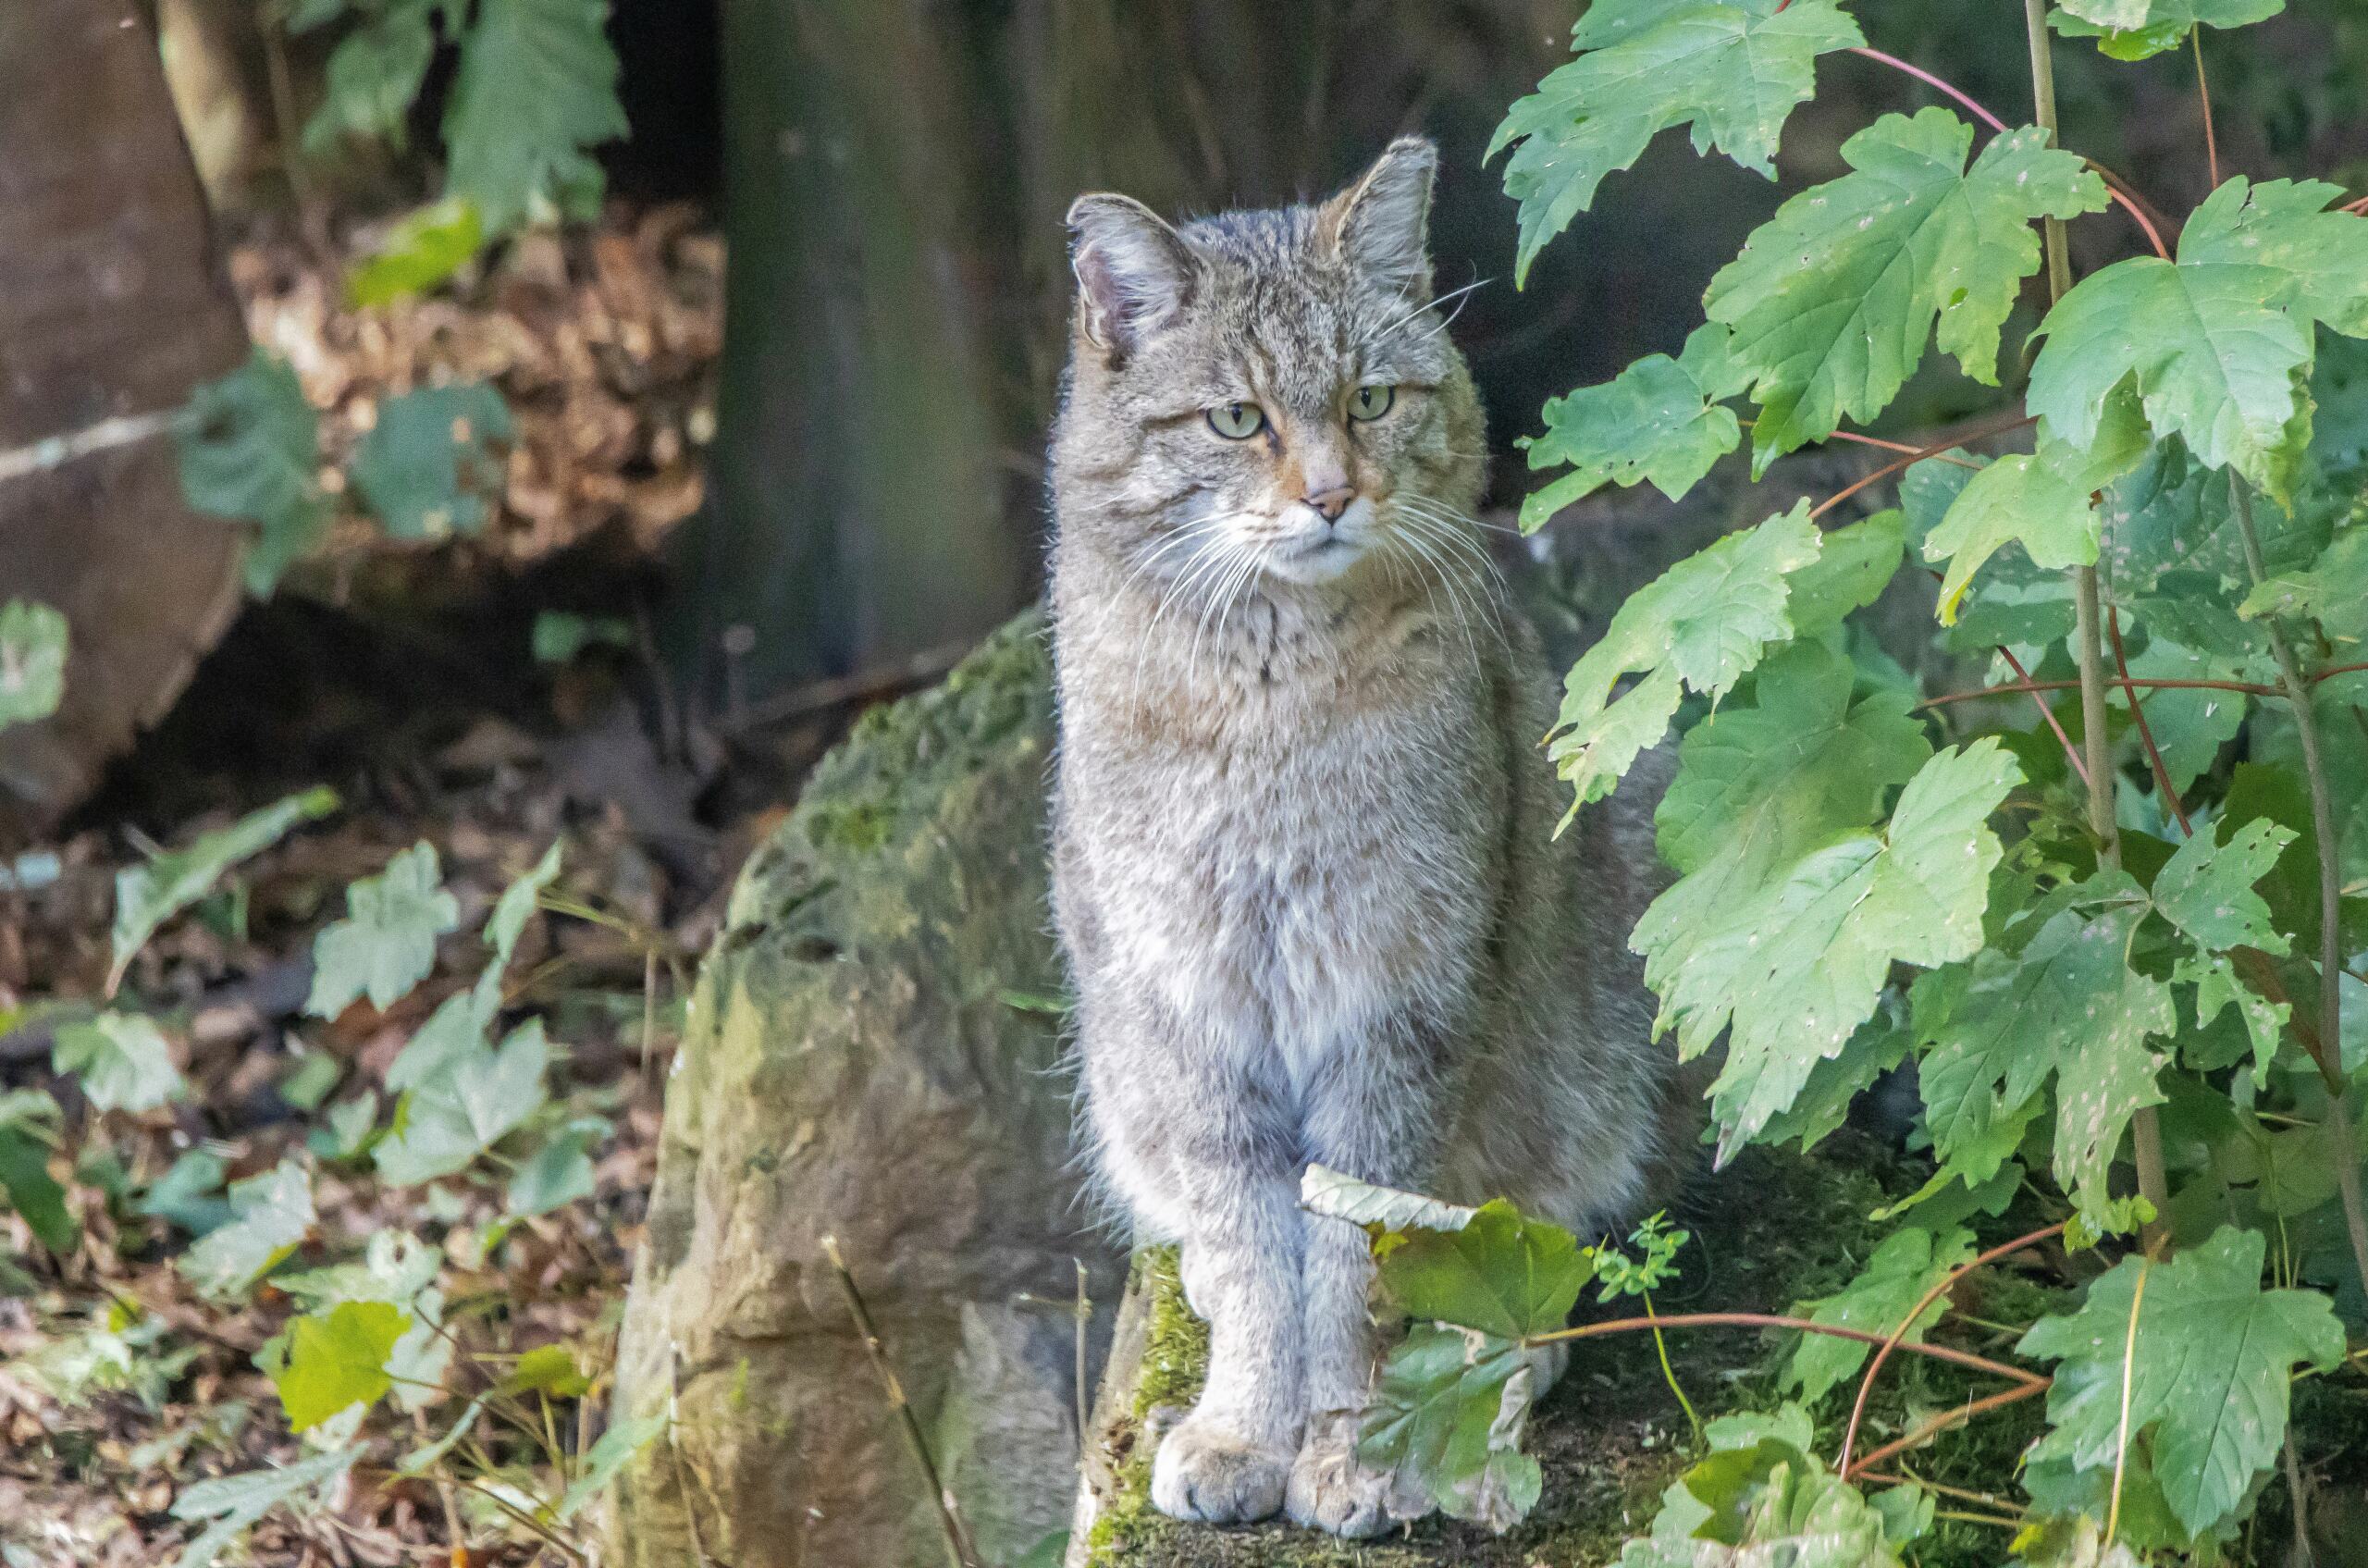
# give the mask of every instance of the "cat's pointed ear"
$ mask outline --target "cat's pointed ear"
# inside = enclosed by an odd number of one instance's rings
[[[1431,292],[1431,267],[1427,246],[1427,226],[1437,158],[1437,147],[1426,138],[1409,136],[1397,139],[1356,182],[1326,204],[1325,216],[1343,257],[1389,290],[1411,301],[1427,301]]]
[[[1071,233],[1071,265],[1079,284],[1082,324],[1090,340],[1115,356],[1125,356],[1148,334],[1174,320],[1189,300],[1193,281],[1194,260],[1179,234],[1142,203],[1119,194],[1097,193],[1078,197],[1066,217]]]

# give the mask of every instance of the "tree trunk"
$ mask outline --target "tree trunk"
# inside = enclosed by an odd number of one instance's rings
[[[242,357],[246,339],[236,307],[211,265],[204,200],[166,91],[154,37],[131,0],[9,0],[0,7],[0,598],[46,602],[67,614],[71,637],[63,705],[49,721],[0,732],[0,847],[46,829],[94,784],[104,765],[168,706],[237,609],[239,538],[226,524],[192,515],[181,501],[174,446],[162,423],[197,382],[223,374]]]

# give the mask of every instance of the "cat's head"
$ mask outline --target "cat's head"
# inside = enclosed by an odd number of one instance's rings
[[[1361,179],[1320,205],[1231,213],[1174,228],[1139,202],[1115,193],[1081,196],[1068,212],[1077,289],[1069,389],[1055,452],[1063,532],[1142,566],[1147,578],[1327,584],[1357,574],[1456,569],[1477,550],[1467,517],[1478,499],[1485,467],[1483,419],[1467,372],[1434,302],[1426,228],[1437,154],[1427,140],[1398,140]]]

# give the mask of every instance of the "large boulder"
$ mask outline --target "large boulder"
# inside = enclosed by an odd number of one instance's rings
[[[1116,1303],[1122,1261],[1082,1199],[1056,1020],[1038,1000],[1059,988],[1046,902],[1042,784],[1053,737],[1049,672],[1041,623],[1030,615],[1002,630],[938,689],[874,712],[820,768],[794,813],[746,869],[697,992],[670,1092],[648,1237],[624,1313],[615,1405],[621,1417],[676,1410],[672,1434],[649,1447],[625,1476],[610,1517],[609,1562],[649,1568],[709,1561],[746,1568],[846,1568],[942,1561],[936,1514],[905,1432],[866,1356],[821,1242],[835,1236],[948,1488],[989,1564],[1014,1563],[1066,1525],[1078,1445],[1079,1368],[1107,1337],[1107,1307],[1084,1330],[1073,1307],[1080,1279],[1094,1303]]]

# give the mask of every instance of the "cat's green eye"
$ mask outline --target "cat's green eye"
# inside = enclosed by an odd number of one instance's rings
[[[1264,411],[1254,403],[1236,401],[1212,408],[1206,412],[1207,422],[1215,433],[1229,440],[1246,439],[1257,434],[1264,426]]]
[[[1394,387],[1388,385],[1369,385],[1360,387],[1352,394],[1348,407],[1351,419],[1362,421],[1377,420],[1388,412],[1394,401]]]

